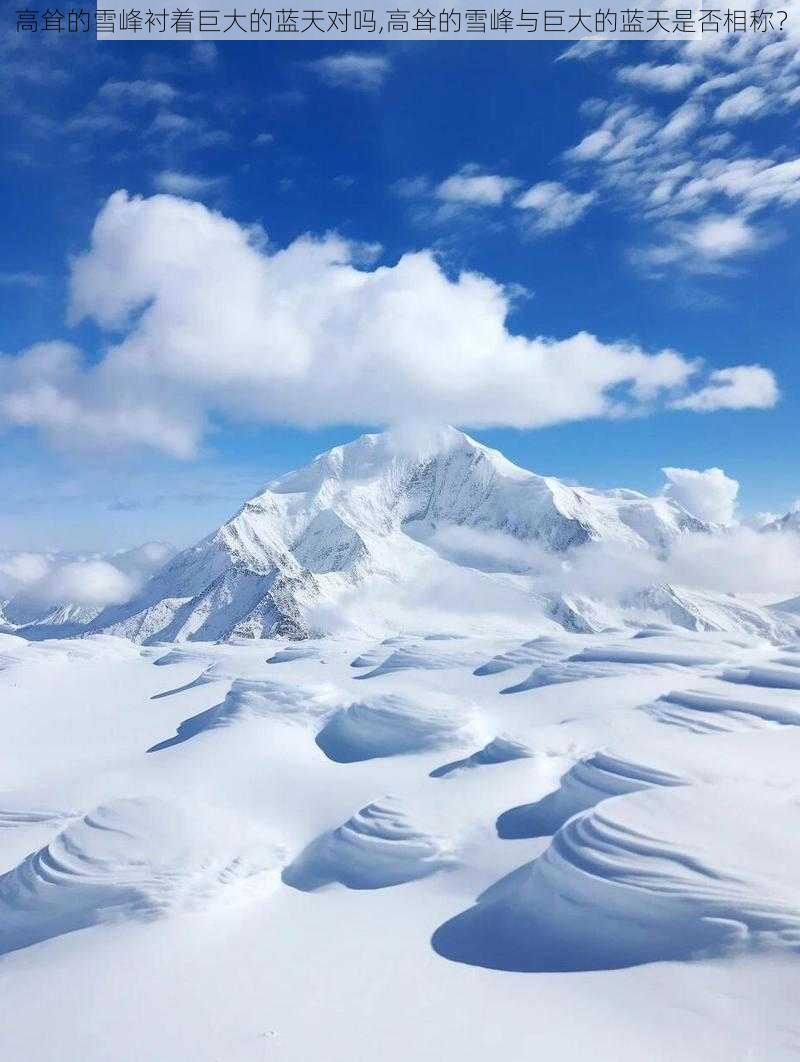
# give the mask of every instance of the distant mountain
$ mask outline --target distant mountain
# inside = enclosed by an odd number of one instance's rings
[[[764,531],[792,531],[800,534],[800,509],[795,509],[783,516],[765,525],[762,529]]]
[[[359,587],[411,587],[418,578],[421,592],[434,571],[443,576],[453,563],[434,548],[438,534],[454,528],[558,553],[592,541],[611,542],[630,549],[649,547],[662,552],[677,535],[710,529],[668,496],[649,497],[631,490],[602,491],[578,487],[519,468],[500,454],[450,427],[416,450],[402,444],[391,433],[368,434],[319,456],[308,466],[274,480],[227,522],[198,544],[178,554],[148,582],[133,602],[103,611],[87,629],[110,631],[142,642],[267,637],[306,638],[317,631],[315,615]],[[570,607],[564,601],[538,602],[556,623],[563,624]],[[474,574],[480,589],[491,576],[479,570]]]

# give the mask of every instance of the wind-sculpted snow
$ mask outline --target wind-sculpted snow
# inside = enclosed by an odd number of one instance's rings
[[[226,727],[248,718],[267,718],[308,724],[319,721],[334,710],[338,699],[334,690],[329,686],[305,687],[258,679],[237,679],[233,684],[222,702],[183,721],[179,726],[175,735],[151,747],[148,751],[157,752],[182,743],[206,731],[221,727]]]
[[[794,1062],[800,953],[800,690],[724,679],[726,669],[757,679],[764,667],[786,678],[800,673],[798,639],[680,629],[648,620],[614,632],[570,634],[537,624],[448,637],[451,623],[426,631],[422,608],[399,636],[360,628],[322,640],[242,640],[145,647],[104,635],[47,643],[0,635],[0,649],[19,661],[0,673],[4,775],[0,795],[0,953],[0,1002],[0,1058],[47,1062],[254,1061],[267,1051],[293,1062],[329,1055],[355,1059],[388,1043],[388,1058],[595,1058],[600,1062],[735,1060],[752,1046],[759,1061]],[[501,689],[534,671],[538,678],[520,697],[502,696]],[[397,654],[414,664],[355,681]],[[400,1046],[387,1034],[402,1026]]]
[[[390,656],[395,648],[408,648],[414,644],[414,639],[409,636],[401,636],[387,638],[371,648],[359,654],[351,661],[350,666],[357,669],[366,668],[375,668]]]
[[[765,666],[751,666],[749,667],[726,669],[721,676],[727,682],[767,688],[774,688],[800,691],[800,670],[785,667]]]
[[[291,662],[296,660],[317,658],[319,655],[319,651],[316,647],[296,646],[290,646],[278,651],[269,657],[266,662],[269,664],[277,664]]]
[[[536,667],[524,680],[501,690],[502,694],[515,694],[550,686],[600,678],[611,677],[624,674],[625,668],[618,663],[607,661],[590,662],[569,660]]]
[[[650,642],[656,638],[655,634],[644,643],[639,639],[630,639],[633,644],[619,643],[588,646],[562,660],[539,664],[524,680],[502,690],[504,694],[514,694],[558,684],[621,675],[632,669],[644,671],[665,668],[679,668],[710,669],[732,656],[738,650],[731,644],[713,642],[710,648],[701,649],[676,636],[674,631],[669,645],[652,646]]]
[[[554,834],[570,817],[611,797],[655,786],[674,786],[688,784],[688,779],[671,772],[599,751],[592,756],[579,762],[564,775],[558,789],[536,802],[509,809],[497,819],[497,834],[504,839],[532,838]]]
[[[78,816],[76,812],[46,808],[11,808],[3,807],[3,799],[0,795],[0,830],[45,824],[58,826]]]
[[[645,710],[660,722],[689,730],[696,733],[731,732],[780,725],[800,725],[800,697],[793,703],[761,703],[726,695],[704,691],[688,690],[670,692],[652,703],[644,706]]]
[[[568,820],[554,836],[545,854],[487,890],[474,907],[445,924],[434,934],[433,947],[445,958],[495,969],[538,972],[599,970],[775,947],[800,948],[800,834],[800,809],[790,796],[767,795],[764,790],[684,786],[658,787],[608,800]]]
[[[500,764],[515,760],[533,757],[534,751],[525,743],[507,735],[499,735],[482,748],[469,756],[434,769],[429,775],[433,778],[441,778],[465,769]]]
[[[236,821],[203,806],[182,807],[156,799],[133,798],[109,802],[69,826],[49,843],[0,878],[0,953],[9,951],[101,922],[126,918],[149,919],[178,911],[200,909],[222,898],[265,893],[277,883],[281,852],[271,840],[243,829]]]
[[[283,882],[303,891],[312,891],[334,881],[353,889],[376,889],[400,884],[425,877],[454,863],[453,842],[419,824],[397,798],[386,797],[361,809],[343,825],[317,839],[283,872]]]
[[[364,699],[336,712],[317,735],[317,744],[330,759],[342,764],[457,745],[474,744],[480,733],[477,713],[472,705],[453,699],[420,702],[399,695],[387,694]]]
[[[667,649],[663,650],[622,645],[618,646],[588,647],[568,658],[570,662],[580,663],[587,662],[598,662],[663,666],[692,667],[710,666],[721,662],[722,657],[714,653]]]
[[[396,650],[388,655],[385,659],[370,671],[354,676],[360,680],[369,679],[399,671],[410,670],[444,670],[452,668],[472,668],[476,660],[476,653],[457,649],[449,651],[433,649],[430,643]]]
[[[520,646],[497,655],[474,670],[473,674],[478,677],[502,673],[515,667],[541,663],[556,660],[567,654],[563,641],[552,637],[543,636],[524,643]]]

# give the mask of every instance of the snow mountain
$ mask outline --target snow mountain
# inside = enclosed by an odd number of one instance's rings
[[[664,550],[676,535],[710,529],[669,497],[649,497],[631,490],[602,491],[572,485],[522,469],[460,431],[446,427],[420,445],[410,446],[391,432],[368,434],[318,456],[310,465],[273,480],[226,523],[196,545],[176,555],[129,604],[104,610],[87,628],[124,635],[139,642],[278,637],[301,639],[318,633],[318,615],[358,588],[409,586],[445,573],[457,563],[436,547],[440,536],[455,529],[478,539],[537,547],[554,554],[591,542],[617,543],[621,548]],[[494,577],[488,571],[473,571],[478,589]],[[493,578],[512,585],[514,577],[505,573]],[[564,626],[557,609],[552,619]]]

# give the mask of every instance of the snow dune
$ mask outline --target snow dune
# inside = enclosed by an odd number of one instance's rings
[[[343,825],[313,842],[283,873],[283,882],[302,891],[311,891],[336,881],[353,889],[373,889],[396,885],[425,877],[452,864],[454,860],[453,846],[450,840],[430,831],[418,823],[397,798],[388,796],[363,808]]]
[[[800,698],[794,703],[760,703],[705,691],[686,690],[670,692],[649,705],[644,706],[646,711],[660,722],[680,727],[698,733],[744,730],[774,725],[800,725]]]
[[[183,721],[178,727],[175,735],[160,742],[150,748],[149,752],[157,752],[181,743],[214,728],[230,726],[243,719],[258,717],[305,723],[312,722],[334,711],[336,694],[329,686],[305,687],[258,679],[236,679],[222,702]],[[182,688],[189,689],[194,683]]]
[[[381,662],[369,672],[357,675],[357,679],[371,679],[394,672],[406,670],[444,670],[454,668],[465,668],[474,666],[477,654],[457,649],[450,651],[433,649],[430,644],[398,649],[391,653]]]
[[[534,753],[532,749],[523,742],[506,735],[499,735],[481,749],[467,757],[452,762],[435,769],[430,773],[430,777],[435,778],[445,777],[456,772],[481,766],[501,764],[514,760],[533,757]]]
[[[597,752],[593,756],[579,762],[564,775],[558,789],[535,803],[510,809],[497,820],[498,835],[505,839],[531,838],[552,835],[572,816],[613,796],[633,792],[653,786],[674,786],[687,784],[688,779],[679,775],[603,752]]]
[[[609,800],[568,820],[558,831],[544,854],[486,891],[474,907],[444,924],[433,936],[433,946],[440,955],[456,961],[503,970],[537,972],[607,970],[654,962],[753,951],[766,947],[800,949],[800,806],[791,798],[744,787],[660,786]]]
[[[542,665],[533,669],[526,679],[500,690],[504,694],[517,694],[555,685],[559,685],[599,678],[612,677],[624,674],[625,668],[619,664],[607,661],[590,662],[568,661]]]
[[[358,701],[336,712],[317,735],[317,744],[330,759],[340,763],[347,763],[456,745],[474,743],[480,732],[477,714],[472,704],[459,702],[456,698],[446,700],[421,702],[394,694],[386,694]]]
[[[800,690],[800,671],[796,668],[761,666],[750,666],[725,670],[722,675],[722,679],[729,682],[769,688]]]
[[[568,654],[563,641],[553,637],[543,636],[524,643],[520,646],[496,655],[490,660],[476,668],[473,674],[479,677],[501,673],[515,667],[529,665],[557,659]]]
[[[126,918],[149,919],[166,914],[205,907],[227,893],[240,896],[250,891],[262,895],[276,885],[281,857],[279,848],[270,839],[246,832],[240,823],[209,808],[180,806],[157,799],[133,798],[113,800],[69,825],[50,842],[0,878],[0,952],[6,952],[101,922]]]

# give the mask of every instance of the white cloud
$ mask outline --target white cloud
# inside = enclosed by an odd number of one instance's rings
[[[147,446],[185,457],[194,452],[211,418],[219,416],[305,426],[342,423],[383,424],[419,417],[458,424],[533,427],[582,419],[639,413],[662,401],[675,404],[700,365],[669,349],[651,354],[628,342],[606,343],[583,331],[564,339],[512,334],[506,326],[512,296],[492,279],[468,271],[449,278],[429,250],[405,255],[393,265],[358,269],[360,249],[336,236],[298,238],[283,250],[268,249],[262,229],[243,227],[198,203],[161,195],[144,199],[117,192],[106,202],[94,226],[89,250],[72,261],[71,322],[90,318],[114,337],[100,359],[84,360],[73,346],[56,342],[37,345],[20,355],[0,358],[0,424],[41,430],[59,445]],[[749,367],[719,371],[683,408],[764,406],[764,392],[736,375],[757,373],[775,383],[767,369]]]
[[[87,606],[103,607],[124,602],[130,598],[134,590],[133,580],[111,564],[103,560],[73,561],[58,567],[39,584],[35,584],[28,589],[31,594],[53,603],[66,602]]]
[[[770,246],[782,237],[779,225],[752,216],[790,207],[800,201],[800,161],[790,154],[796,145],[779,125],[763,126],[763,143],[773,146],[758,158],[741,138],[741,121],[768,113],[789,115],[800,96],[800,34],[788,32],[711,40],[709,34],[689,41],[655,42],[644,48],[643,62],[631,64],[621,46],[609,63],[626,92],[605,103],[590,99],[580,112],[598,124],[563,154],[571,181],[578,167],[583,184],[602,194],[603,204],[637,220],[644,244],[628,256],[651,272],[664,277],[664,266],[691,272],[719,272],[732,259]],[[672,92],[684,98],[666,118],[648,99],[654,90]],[[561,58],[585,58],[593,53],[582,41],[574,53],[570,48]],[[724,132],[707,133],[711,117],[728,127]],[[735,217],[719,221],[727,211]]]
[[[723,101],[716,109],[714,113],[716,120],[723,122],[735,122],[758,115],[766,108],[767,98],[765,91],[760,86],[748,86]]]
[[[185,197],[196,197],[217,190],[222,182],[220,178],[213,178],[171,170],[159,172],[154,179],[155,186],[159,191],[169,194]]]
[[[364,91],[376,90],[381,87],[391,71],[391,63],[387,57],[375,53],[346,52],[329,56],[307,63],[308,68],[327,83],[335,86],[348,87]]]
[[[596,194],[592,192],[584,193],[573,192],[558,182],[541,182],[532,186],[516,200],[515,206],[532,214],[532,229],[539,233],[545,233],[569,227],[576,223],[583,215],[596,198]]]
[[[613,40],[598,40],[586,38],[571,45],[557,57],[557,61],[584,61],[603,56],[608,56],[617,51],[620,42]]]
[[[727,525],[733,522],[739,487],[738,481],[729,477],[719,468],[710,468],[703,471],[684,468],[666,467],[662,469],[668,481],[664,491],[691,513],[700,519],[708,522]]]
[[[266,132],[258,133],[253,140],[253,146],[268,146],[274,142],[275,138],[273,134]]]
[[[151,542],[136,548],[104,556],[78,556],[54,553],[12,552],[0,553],[0,598],[10,598],[17,608],[9,608],[9,614],[20,613],[16,622],[27,622],[53,606],[66,604],[97,608],[126,601],[160,568],[175,554],[174,548],[164,543]]]
[[[109,81],[102,85],[99,91],[99,97],[110,103],[128,103],[140,105],[147,104],[167,104],[172,102],[178,95],[175,89],[167,83],[153,80],[136,80],[134,81]]]
[[[625,83],[660,92],[673,92],[682,90],[699,77],[699,71],[697,67],[684,63],[662,64],[642,63],[637,65],[620,68],[617,72],[618,78]]]
[[[218,49],[216,44],[210,41],[201,41],[192,43],[190,51],[191,60],[195,65],[205,69],[211,69],[215,67],[218,60]]]
[[[445,179],[436,187],[435,194],[439,200],[448,203],[488,206],[500,205],[508,194],[520,183],[515,179],[492,174],[481,174],[476,167],[471,165],[463,168],[460,172]]]
[[[698,412],[711,412],[724,409],[737,410],[748,408],[763,409],[772,408],[779,400],[779,389],[774,375],[770,370],[758,365],[742,365],[711,372],[709,384],[696,392],[673,401],[673,408],[692,410]]]
[[[774,594],[777,599],[784,599],[800,592],[800,536],[789,531],[764,533],[754,529],[742,526],[717,535],[692,534],[678,537],[672,545],[666,577],[677,584],[726,593],[749,593]]]
[[[696,225],[691,227],[687,238],[693,248],[704,257],[712,260],[725,259],[751,249],[756,241],[755,233],[743,218],[735,216],[725,216],[715,215],[701,221]]]
[[[23,587],[43,579],[50,567],[51,561],[47,555],[24,551],[13,553],[0,553],[0,597],[10,597]]]
[[[699,220],[683,221],[671,221],[661,226],[661,240],[650,246],[631,253],[634,258],[659,273],[667,266],[681,265],[690,271],[698,273],[713,273],[723,271],[735,257],[753,251],[764,243],[764,236],[743,217],[735,215],[712,215]]]
[[[599,158],[606,153],[614,143],[615,139],[611,131],[605,128],[601,128],[587,135],[575,146],[565,153],[565,157],[577,161],[585,161]]]
[[[702,106],[692,102],[687,102],[675,110],[670,116],[666,124],[658,131],[657,138],[661,143],[672,144],[685,138],[702,124],[704,113]]]

